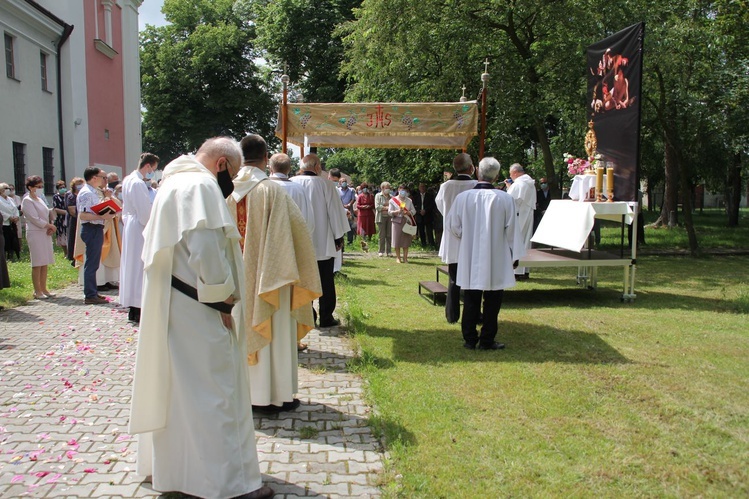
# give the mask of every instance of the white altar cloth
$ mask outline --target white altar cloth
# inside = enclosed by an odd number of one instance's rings
[[[582,250],[594,223],[594,218],[622,222],[622,216],[625,224],[631,224],[635,216],[634,211],[628,202],[576,202],[568,200],[552,200],[531,240],[533,242],[578,252]]]

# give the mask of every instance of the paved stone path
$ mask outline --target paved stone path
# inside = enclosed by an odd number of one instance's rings
[[[55,299],[30,302],[24,306],[0,312],[0,497],[156,497],[160,495],[135,474],[136,439],[126,433],[138,330],[127,322],[127,314],[111,305],[83,306],[81,287],[73,286],[60,292]],[[309,497],[380,497],[376,484],[384,466],[380,444],[365,424],[369,409],[363,401],[362,380],[345,369],[353,352],[341,331],[336,328],[308,334],[309,351],[300,355],[300,409],[277,416],[255,416],[257,446],[264,480],[277,492],[276,498]],[[117,293],[106,293],[115,301]]]

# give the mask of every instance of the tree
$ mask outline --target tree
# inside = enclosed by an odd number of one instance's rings
[[[142,103],[145,108],[143,124],[144,147],[159,155],[165,161],[185,152],[193,151],[208,137],[219,135],[240,137],[251,130],[265,137],[272,137],[275,104],[262,79],[260,70],[254,61],[259,55],[254,47],[255,27],[235,10],[233,0],[165,0],[163,10],[166,20],[172,24],[161,27],[148,27],[141,35],[141,75]]]
[[[336,33],[336,29],[340,24],[353,18],[353,9],[361,4],[361,0],[241,0],[248,5],[256,23],[258,35],[257,44],[264,52],[264,56],[270,64],[277,68],[287,65],[287,72],[292,82],[296,82],[304,100],[308,102],[342,102],[346,88],[346,82],[340,75],[340,65],[343,58],[343,47],[340,37]]]

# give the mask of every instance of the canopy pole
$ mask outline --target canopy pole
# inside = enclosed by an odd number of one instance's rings
[[[481,77],[482,82],[481,101],[481,131],[479,149],[479,160],[484,159],[486,132],[487,94],[488,90],[487,85],[489,79],[488,68],[489,63],[488,58],[484,61],[485,70]]]
[[[281,116],[282,124],[281,122],[282,132],[282,152],[287,155],[287,108],[288,88],[289,76],[285,73],[281,76],[281,80],[283,85],[283,90],[282,105]]]
[[[465,102],[468,100],[467,99],[465,95],[466,87],[464,83],[462,87],[462,95],[460,99],[460,102]],[[467,151],[467,144],[462,147],[462,153],[466,153]]]

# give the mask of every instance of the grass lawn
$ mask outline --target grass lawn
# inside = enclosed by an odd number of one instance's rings
[[[392,460],[382,482],[389,497],[507,497],[748,496],[749,487],[749,256],[700,258],[649,256],[638,259],[636,301],[621,304],[622,269],[600,268],[597,292],[575,286],[575,269],[541,269],[531,274],[532,279],[505,293],[498,340],[507,343],[506,351],[465,351],[459,325],[446,324],[443,309],[417,295],[417,281],[434,279],[435,257],[414,257],[408,266],[370,255],[345,262],[346,277],[338,278],[339,299],[362,355],[351,363],[369,382],[369,397],[377,412],[370,423],[383,435]]]
[[[31,275],[30,259],[27,246],[24,239],[20,261],[8,262],[8,268],[12,287],[0,290],[0,307],[11,308],[22,304],[33,298],[33,287]],[[48,288],[51,292],[56,289],[63,288],[77,281],[78,273],[70,264],[59,247],[55,245],[55,264],[48,267]]]

